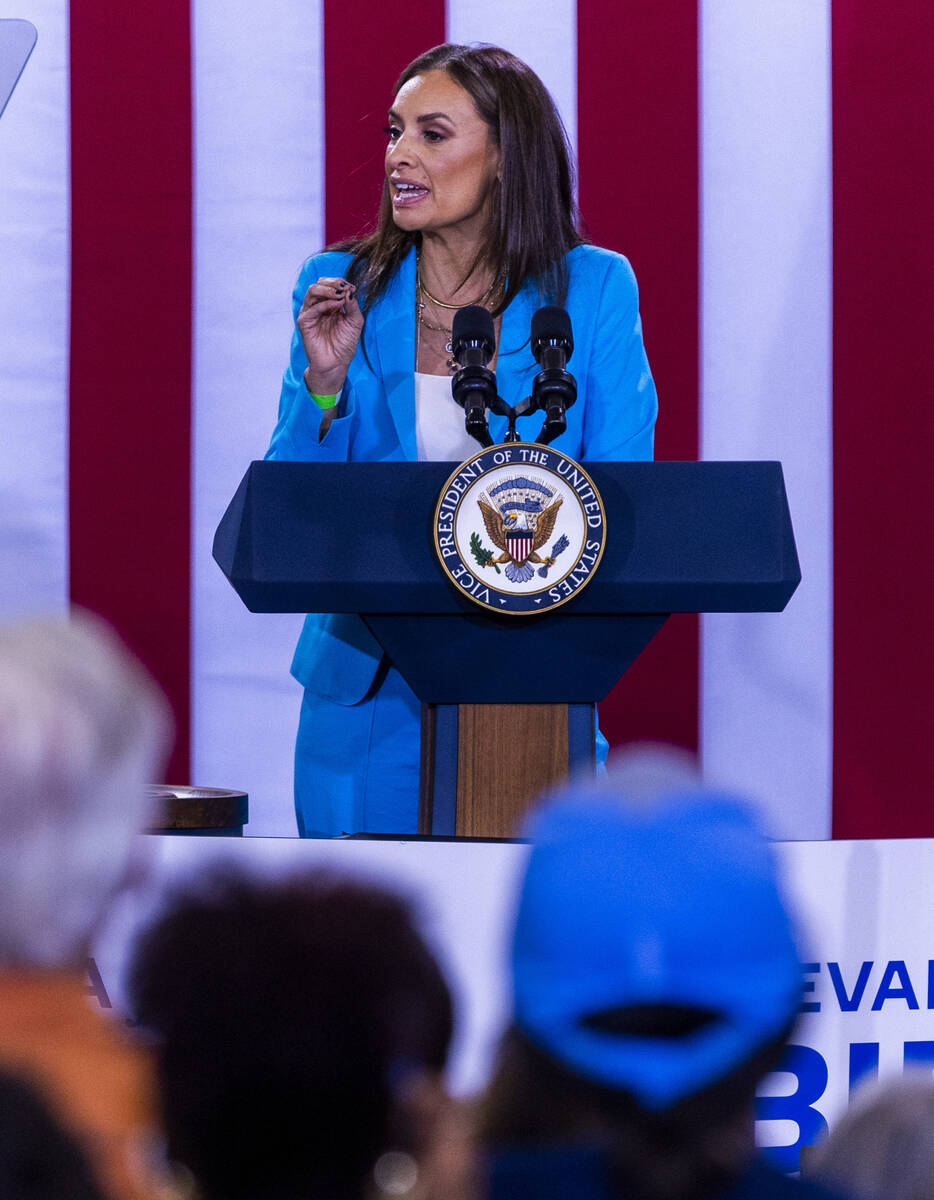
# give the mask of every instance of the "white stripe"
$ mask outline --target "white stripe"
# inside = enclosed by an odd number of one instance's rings
[[[577,43],[576,32],[577,10],[576,0],[557,0],[544,4],[537,0],[515,0],[507,4],[500,0],[447,0],[447,39],[457,43],[485,42],[499,45],[515,54],[535,70],[550,92],[564,121],[575,155],[577,143]]]
[[[704,0],[701,6],[702,182],[702,456],[707,459],[780,459],[783,463],[804,581],[783,615],[706,616],[702,629],[702,747],[706,773],[753,794],[765,805],[772,833],[781,838],[823,838],[830,833],[831,737],[831,444],[830,13],[830,0],[776,0],[743,6],[728,0]]]
[[[67,7],[54,0],[33,0],[27,14],[38,29],[38,42],[0,121],[0,445],[0,617],[62,609],[68,597],[67,534],[67,426],[69,279],[68,88]]]
[[[248,614],[210,556],[215,527],[249,462],[262,457],[275,421],[281,373],[287,361],[292,325],[289,296],[301,261],[323,243],[323,113],[322,10],[320,0],[286,0],[266,8],[246,0],[220,5],[210,0],[195,0],[193,7],[195,114],[195,256],[193,480],[193,781],[201,785],[239,788],[250,792],[250,833],[269,835],[293,835],[292,760],[301,691],[287,673],[301,617]]]

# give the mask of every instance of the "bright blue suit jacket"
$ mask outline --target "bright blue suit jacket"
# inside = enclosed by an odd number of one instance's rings
[[[635,277],[626,258],[613,252],[585,244],[568,253],[569,285],[566,307],[572,322],[574,349],[568,367],[578,382],[578,400],[567,412],[567,431],[552,444],[576,460],[634,461],[652,459],[657,399],[643,344]],[[270,459],[308,461],[413,461],[417,459],[414,386],[415,328],[415,253],[413,248],[367,317],[363,337],[370,363],[359,346],[341,393],[337,414],[323,440],[318,440],[321,411],[309,396],[303,380],[307,359],[297,328],[292,340],[290,362],[284,374],[277,422],[266,457]],[[343,614],[307,616],[292,665],[292,674],[313,693],[344,705],[358,703],[369,690],[383,652],[358,616]],[[503,313],[496,373],[498,393],[512,406],[531,393],[532,382],[539,369],[529,346],[531,317],[540,305],[555,302],[528,282]],[[329,251],[309,258],[302,268],[293,295],[293,313],[297,316],[309,285],[321,276],[344,277],[351,255]],[[540,412],[520,420],[516,428],[523,440],[534,441],[544,417]],[[507,418],[490,415],[489,427],[494,443],[504,440]]]

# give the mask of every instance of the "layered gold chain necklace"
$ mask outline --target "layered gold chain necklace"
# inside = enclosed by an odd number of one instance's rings
[[[456,311],[469,305],[487,305],[492,299],[497,288],[502,282],[505,272],[498,272],[485,292],[476,300],[465,303],[453,304],[442,301],[430,293],[422,279],[418,261],[416,267],[416,315],[417,321],[416,336],[416,365],[418,361],[421,328],[446,334],[445,350],[449,357],[446,362],[447,369],[453,373],[461,368],[453,356],[453,328],[431,322],[425,315],[425,300],[441,309]]]

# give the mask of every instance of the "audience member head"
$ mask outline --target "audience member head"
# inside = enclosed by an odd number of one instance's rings
[[[82,966],[90,940],[127,873],[135,835],[144,827],[150,804],[146,790],[160,772],[171,729],[165,700],[145,671],[104,623],[80,612],[69,619],[38,619],[0,628],[0,965],[51,968]]]
[[[201,890],[179,896],[138,944],[130,981],[131,1002],[141,1024],[156,1037],[168,1155],[191,1172],[204,1200],[361,1196],[376,1161],[386,1152],[398,1151],[417,1156],[426,1130],[418,1124],[426,1079],[439,1086],[452,1032],[452,1007],[447,987],[403,900],[373,888],[328,877],[304,877],[276,883],[214,877]]]
[[[0,1073],[0,1195],[6,1200],[103,1200],[83,1151],[51,1112],[30,1083],[5,1071]]]
[[[805,1163],[805,1175],[861,1200],[934,1200],[934,1082],[929,1075],[918,1074],[867,1087],[860,1092],[824,1142],[811,1151]]]
[[[573,786],[535,812],[526,830],[533,844],[520,895],[512,952],[514,1015],[488,1097],[483,1135],[487,1144],[592,1145],[605,1150],[619,1185],[631,1195],[688,1197],[742,1171],[754,1152],[752,1105],[756,1084],[777,1062],[801,998],[800,966],[769,848],[748,808],[734,798],[705,788],[681,756],[658,749],[634,751],[601,783]]]

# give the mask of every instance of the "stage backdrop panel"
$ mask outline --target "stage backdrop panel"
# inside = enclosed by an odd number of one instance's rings
[[[672,619],[601,712],[614,742],[645,734],[699,748],[709,773],[754,795],[776,837],[930,834],[934,743],[927,735],[932,650],[926,601],[932,585],[926,459],[932,417],[924,386],[931,373],[933,193],[927,124],[934,84],[925,51],[934,35],[934,9],[927,0],[902,0],[881,23],[873,0],[676,0],[660,6],[625,0],[561,0],[544,15],[527,0],[412,0],[403,12],[353,0],[281,0],[269,7],[243,0],[180,0],[128,9],[117,0],[33,1],[39,41],[0,124],[0,616],[84,601],[112,620],[168,688],[179,722],[173,781],[242,788],[251,794],[250,834],[292,833],[291,758],[300,694],[287,672],[298,620],[251,617],[240,609],[206,553],[212,530],[247,463],[265,452],[292,325],[288,297],[302,260],[329,239],[358,230],[374,207],[384,142],[381,132],[393,80],[406,59],[445,37],[497,41],[533,62],[556,98],[581,159],[580,202],[594,238],[630,255],[640,282],[646,344],[660,386],[659,456],[783,459],[805,579],[784,615],[745,618]],[[899,762],[906,786],[890,787],[891,761]]]
[[[60,611],[68,601],[68,507],[67,484],[68,345],[69,266],[68,259],[68,11],[56,0],[35,0],[24,13],[40,29],[38,41],[0,121],[0,619],[42,611]]]

